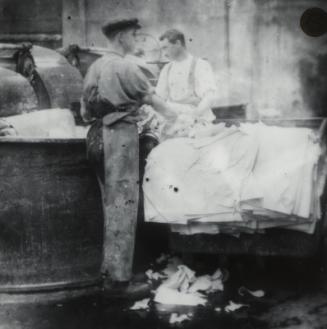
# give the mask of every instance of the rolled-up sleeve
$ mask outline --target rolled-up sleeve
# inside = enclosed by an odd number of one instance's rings
[[[137,101],[141,101],[144,97],[148,95],[152,92],[152,88],[148,79],[145,75],[137,65],[133,63],[129,63],[126,66],[125,76],[123,80],[124,81],[122,85],[124,91],[128,97]]]
[[[94,88],[96,88],[98,83],[99,76],[98,67],[97,69],[98,63],[97,61],[90,66],[84,79],[83,90],[83,100],[87,102]]]
[[[199,59],[197,65],[196,64],[195,77],[195,83],[196,93],[198,97],[202,98],[209,92],[216,92],[217,88],[214,74],[211,66],[209,62],[205,60],[201,59]]]

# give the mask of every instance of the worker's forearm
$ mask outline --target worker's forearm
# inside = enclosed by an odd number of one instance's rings
[[[91,117],[89,112],[86,109],[86,105],[84,100],[82,96],[80,103],[81,106],[80,111],[81,116],[84,122],[84,123],[88,124],[94,121],[94,118]]]
[[[213,100],[215,95],[215,92],[214,91],[210,91],[203,97],[196,109],[196,114],[197,116],[201,116],[206,113],[206,112],[211,110],[213,104]]]
[[[156,111],[164,117],[165,119],[170,120],[174,120],[177,116],[175,112],[172,108],[170,108],[168,104],[161,98],[157,95],[156,94],[152,94],[148,96],[144,99],[144,101],[145,103],[151,105],[154,109]]]

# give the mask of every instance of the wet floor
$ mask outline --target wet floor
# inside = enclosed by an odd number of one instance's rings
[[[277,328],[298,329],[327,329],[327,275],[323,263],[309,262],[303,262],[292,259],[243,258],[230,258],[226,264],[231,275],[225,285],[224,291],[215,293],[210,296],[208,306],[190,307],[168,307],[150,302],[150,310],[134,311],[128,310],[132,303],[106,300],[98,296],[79,299],[64,303],[56,303],[45,305],[9,305],[0,307],[0,329],[24,328],[29,329],[123,329],[160,328],[243,329]],[[199,257],[190,264],[200,273],[210,272],[216,265],[216,257]],[[241,296],[238,291],[241,285],[253,290],[261,289],[265,290],[265,296],[261,298],[254,297],[250,295]],[[187,314],[190,319],[178,324],[169,324],[170,313]],[[248,305],[236,311],[229,313],[225,312],[224,307],[231,301]]]

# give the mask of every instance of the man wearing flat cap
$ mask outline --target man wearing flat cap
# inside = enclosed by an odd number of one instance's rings
[[[136,123],[139,118],[138,111],[141,105],[146,104],[151,105],[169,120],[175,116],[165,107],[165,103],[154,93],[148,80],[137,65],[124,57],[134,52],[135,44],[136,31],[141,28],[137,19],[111,21],[101,29],[108,40],[108,53],[94,62],[90,67],[85,79],[84,84],[82,115],[86,121],[93,121],[87,137],[87,148],[89,160],[95,167],[102,195],[104,218],[104,234],[102,272],[104,276],[104,286],[109,295],[131,295],[132,291],[137,295],[146,289],[144,285],[131,284],[139,195],[139,137]]]

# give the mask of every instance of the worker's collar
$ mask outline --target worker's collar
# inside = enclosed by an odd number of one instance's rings
[[[123,57],[121,58],[126,57],[124,55],[116,51],[110,50],[109,49],[106,53],[106,55],[115,55],[119,57]]]
[[[107,47],[107,54],[112,54],[120,57],[124,57],[125,55],[123,50],[120,46],[115,44],[109,43]]]
[[[189,60],[193,57],[192,56],[189,52],[186,52],[184,56],[177,60],[173,60],[173,62],[178,63],[184,62]]]

